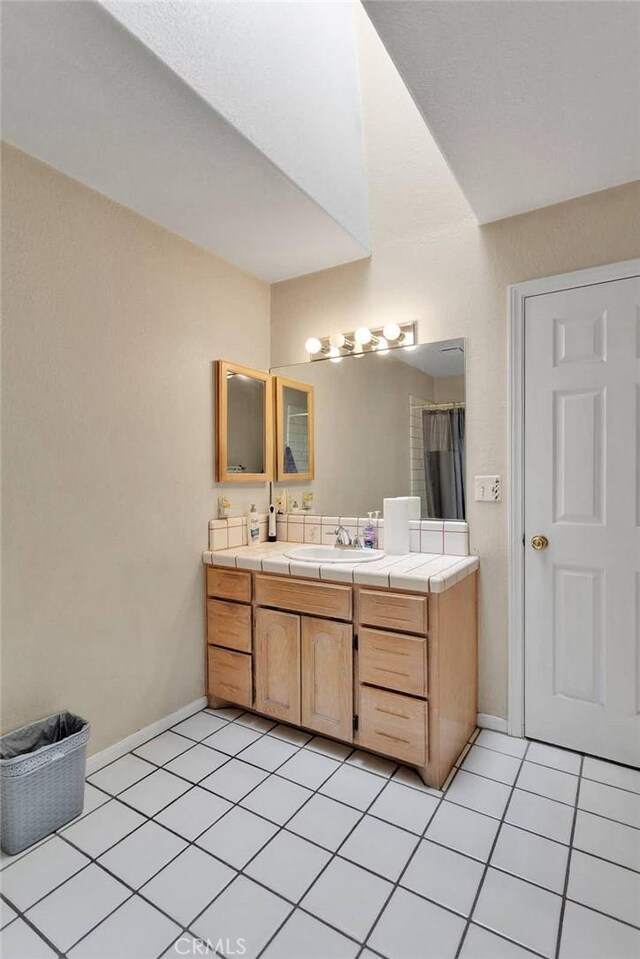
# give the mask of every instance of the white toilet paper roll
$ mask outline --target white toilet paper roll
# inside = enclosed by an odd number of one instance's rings
[[[385,552],[389,555],[401,555],[408,554],[410,550],[409,520],[420,520],[421,503],[419,497],[394,497],[384,499],[383,504],[384,526],[384,540]]]

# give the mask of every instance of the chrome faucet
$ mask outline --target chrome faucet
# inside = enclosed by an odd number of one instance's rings
[[[332,531],[329,535],[336,535],[335,547],[362,549],[363,545],[361,537],[357,535],[352,538],[348,530],[340,524],[337,528]]]
[[[335,543],[336,546],[348,547],[352,544],[351,536],[348,530],[340,524],[333,532],[336,538]]]

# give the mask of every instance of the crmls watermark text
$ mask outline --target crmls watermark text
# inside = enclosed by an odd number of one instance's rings
[[[246,954],[246,942],[245,938],[229,939],[219,939],[215,941],[211,939],[193,939],[187,936],[183,936],[174,943],[174,950],[178,956],[209,956],[217,953],[225,957],[242,956]]]

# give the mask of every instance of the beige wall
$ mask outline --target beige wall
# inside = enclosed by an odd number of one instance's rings
[[[461,403],[465,401],[465,380],[464,376],[451,376],[449,377],[439,377],[434,379],[434,399],[436,403]]]
[[[418,319],[421,342],[466,336],[467,475],[499,473],[507,480],[507,338],[506,287],[513,282],[640,256],[640,183],[625,186],[479,228],[363,10],[359,13],[361,72],[373,239],[372,259],[275,285],[272,289],[272,363],[276,366],[303,361],[305,338],[369,324]],[[481,555],[480,632],[480,711],[506,717],[507,690],[507,498],[500,504],[469,504],[472,549]]]
[[[204,692],[201,553],[218,495],[213,483],[212,360],[221,357],[264,369],[269,366],[269,287],[19,152],[7,147],[3,152],[3,555],[2,726],[5,730],[64,707],[86,716],[93,724],[92,753],[201,696]],[[245,508],[251,499],[266,507],[266,486],[240,492],[228,487],[234,506]]]

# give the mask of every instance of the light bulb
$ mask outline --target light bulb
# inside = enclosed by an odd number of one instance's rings
[[[376,346],[376,352],[382,355],[386,355],[389,351],[387,340],[383,337],[379,337],[378,342]]]
[[[322,349],[322,343],[318,338],[314,337],[309,337],[305,343],[305,348],[308,353],[312,355],[319,353]]]
[[[353,350],[353,351],[352,355],[357,358],[363,357],[364,353],[364,352],[363,348],[361,344],[356,344]]]
[[[361,327],[356,330],[354,336],[356,343],[363,345],[367,344],[371,341],[372,337],[372,333],[369,329],[365,327]]]
[[[409,331],[402,336],[401,344],[406,347],[414,346],[414,336],[413,331]]]
[[[327,354],[331,362],[336,363],[341,363],[342,357],[338,348],[333,346],[331,346]]]
[[[384,326],[383,331],[384,337],[389,341],[395,341],[399,339],[401,335],[401,331],[400,326],[396,323],[389,323]]]
[[[330,346],[339,349],[343,347],[345,343],[345,336],[341,333],[335,333],[330,335],[329,340]]]

